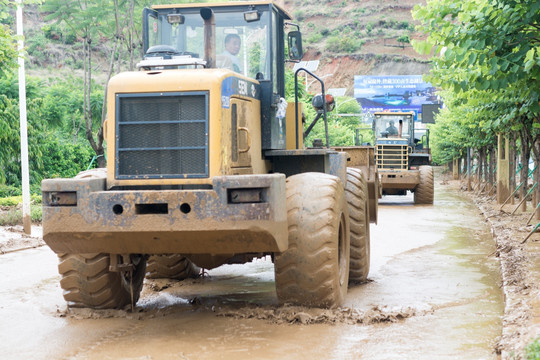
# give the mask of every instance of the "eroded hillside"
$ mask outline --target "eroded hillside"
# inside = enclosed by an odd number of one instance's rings
[[[430,66],[427,57],[419,55],[410,45],[410,41],[421,36],[414,28],[415,24],[410,12],[416,4],[423,4],[423,0],[386,1],[374,0],[357,0],[353,1],[337,0],[326,1],[310,0],[280,0],[278,1],[293,17],[295,22],[299,24],[304,35],[305,60],[321,60],[316,73],[321,76],[326,76],[324,80],[329,88],[336,87],[347,88],[347,95],[352,95],[354,75],[402,75],[423,74],[429,71]]]

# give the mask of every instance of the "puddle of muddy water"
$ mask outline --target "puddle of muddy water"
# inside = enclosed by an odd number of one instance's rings
[[[34,250],[23,260],[18,254],[0,259],[0,272],[19,267],[26,270],[21,273],[15,271],[14,279],[0,282],[0,332],[4,338],[0,343],[0,357],[8,359],[28,358],[41,359],[352,359],[497,359],[492,349],[500,333],[503,308],[497,262],[489,255],[495,249],[490,234],[473,204],[453,193],[437,187],[434,206],[411,206],[412,197],[386,198],[380,208],[379,225],[371,227],[372,243],[372,259],[371,282],[350,288],[343,310],[314,310],[302,308],[278,308],[275,294],[273,266],[269,258],[242,265],[230,265],[211,270],[207,278],[185,281],[147,280],[135,314],[122,311],[65,310],[56,272],[56,257],[46,249]]]
[[[378,259],[370,276],[374,281],[361,287],[352,289],[348,305],[361,308],[375,304],[392,307],[407,304],[415,309],[432,308],[433,312],[423,317],[414,317],[402,323],[385,326],[379,325],[369,328],[367,339],[379,339],[375,342],[366,340],[362,353],[368,359],[391,359],[390,353],[404,358],[425,359],[436,358],[491,359],[497,358],[493,351],[501,331],[501,319],[504,307],[500,286],[499,264],[492,254],[495,247],[490,231],[473,203],[438,186],[434,205],[430,210],[428,206],[404,207],[395,202],[406,202],[408,198],[394,199],[384,199],[391,204],[381,206],[381,217],[378,227],[372,227],[372,238],[374,251],[380,253],[373,258]],[[350,336],[365,336],[365,328]],[[388,349],[384,354],[380,349]]]

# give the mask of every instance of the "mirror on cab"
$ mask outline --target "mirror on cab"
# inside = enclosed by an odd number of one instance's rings
[[[303,55],[302,44],[302,40],[300,31],[292,31],[288,33],[288,43],[289,55],[289,59],[295,61],[299,61],[302,59]]]

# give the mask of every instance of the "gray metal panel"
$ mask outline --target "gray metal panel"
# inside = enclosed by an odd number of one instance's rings
[[[345,187],[347,179],[347,153],[343,152],[338,152],[336,153],[330,153],[329,155],[330,165],[330,169],[329,174],[339,177],[342,182],[343,186]]]
[[[308,172],[312,172],[331,173],[330,164],[330,154],[339,154],[335,151],[326,149],[299,149],[297,150],[274,150],[265,152],[265,157],[271,160],[273,166],[272,168],[273,172],[285,174],[287,177],[298,174]]]

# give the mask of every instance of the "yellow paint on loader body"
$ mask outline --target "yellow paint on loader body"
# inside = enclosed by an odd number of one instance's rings
[[[109,83],[107,133],[107,189],[119,186],[154,185],[176,185],[211,184],[214,176],[252,173],[259,174],[268,172],[268,163],[262,159],[260,119],[260,101],[246,96],[234,95],[232,101],[237,103],[239,107],[238,119],[242,122],[238,134],[240,142],[244,142],[246,152],[242,153],[241,157],[250,158],[249,162],[245,160],[241,163],[234,163],[231,158],[231,128],[230,123],[232,106],[228,108],[222,108],[221,89],[222,83],[225,79],[232,76],[243,79],[247,82],[259,84],[255,80],[243,77],[226,69],[207,69],[187,70],[177,70],[126,72],[113,77]],[[205,178],[161,179],[118,179],[115,172],[116,150],[116,125],[113,117],[116,112],[116,94],[176,93],[174,92],[207,92],[209,100],[209,135],[209,176]]]
[[[225,254],[285,251],[288,245],[285,176],[281,174],[269,174],[270,163],[262,158],[261,137],[260,102],[255,95],[258,82],[225,69],[182,69],[178,70],[129,72],[117,75],[109,81],[107,132],[107,171],[73,179],[49,179],[42,182],[44,201],[44,240],[56,253],[153,253]],[[117,173],[118,152],[116,148],[118,135],[117,96],[149,97],[168,93],[202,93],[207,96],[208,130],[208,176],[194,178],[182,177],[157,178],[143,177],[120,179]],[[252,96],[243,96],[233,91],[228,98],[223,98],[224,83],[232,79],[247,84]],[[232,128],[233,108],[236,116],[236,132]],[[144,136],[159,136],[159,134],[145,133]]]

